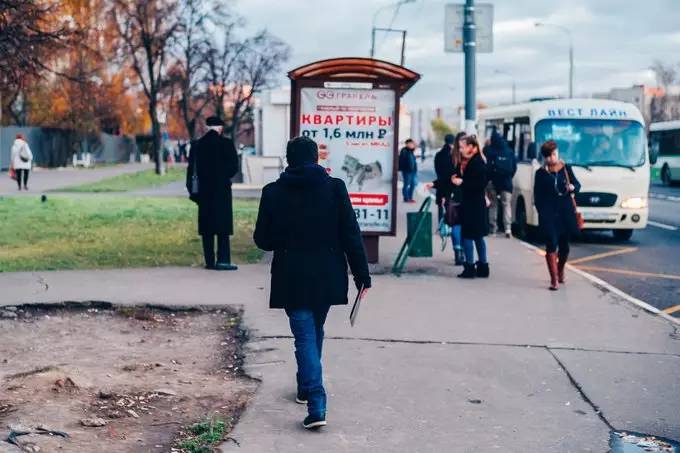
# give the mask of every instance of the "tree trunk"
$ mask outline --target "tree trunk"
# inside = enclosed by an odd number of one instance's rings
[[[152,142],[153,154],[155,158],[155,173],[159,175],[164,175],[164,166],[162,161],[161,142],[161,127],[157,115],[157,104],[155,100],[149,100],[149,113],[151,118],[152,128]]]

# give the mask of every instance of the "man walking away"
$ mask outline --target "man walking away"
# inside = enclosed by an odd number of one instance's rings
[[[288,142],[286,157],[289,165],[278,180],[264,187],[253,239],[258,247],[267,251],[274,251],[271,273],[270,309],[285,309],[294,338],[297,367],[297,403],[307,404],[308,414],[302,425],[308,429],[326,426],[326,393],[323,385],[321,360],[325,320],[330,306],[347,304],[348,283],[347,262],[351,269],[357,289],[370,288],[371,284],[366,256],[357,220],[345,185],[342,180],[330,177],[324,168],[318,165],[318,146],[308,137],[297,137]]]
[[[230,242],[229,236],[233,234],[233,221],[231,179],[238,171],[238,159],[235,147],[232,141],[222,135],[224,124],[218,117],[208,117],[206,123],[209,131],[191,146],[186,184],[191,199],[198,204],[198,232],[202,239],[206,269],[229,270],[237,270],[236,266],[231,263]],[[215,238],[217,238],[217,261],[215,261]]]
[[[415,189],[418,168],[415,153],[416,146],[414,141],[410,138],[405,141],[405,147],[400,151],[399,160],[399,170],[402,174],[403,180],[403,186],[402,193],[404,202],[411,203],[415,203],[413,196]]]
[[[506,237],[511,238],[512,205],[513,178],[517,169],[516,157],[501,135],[495,130],[491,134],[490,144],[485,148],[484,153],[488,160],[488,170],[490,182],[487,189],[489,199],[491,203],[489,209],[489,215],[490,233],[495,234],[498,230],[497,220],[498,216],[498,202],[499,198],[502,211],[503,224]]]
[[[12,146],[11,153],[11,166],[14,170],[16,174],[16,179],[18,186],[18,190],[22,190],[22,182],[23,184],[23,189],[28,191],[27,183],[30,171],[32,167],[33,155],[27,142],[23,134],[17,134],[16,138]]]

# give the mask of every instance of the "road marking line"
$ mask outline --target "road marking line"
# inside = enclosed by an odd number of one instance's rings
[[[633,276],[646,277],[658,278],[676,280],[680,280],[680,276],[676,275],[644,272],[634,271],[623,269],[612,268],[595,266],[585,266],[577,265],[576,267],[582,270],[596,271],[614,273]]]
[[[672,316],[647,303],[628,294],[592,274],[577,268],[568,264],[567,268],[593,283],[594,285],[599,286],[607,291],[616,295],[636,306],[652,314],[657,315],[676,325],[680,325],[680,319]],[[519,241],[523,246],[532,251],[539,254],[542,250],[532,244],[523,241]]]
[[[679,228],[675,226],[669,225],[654,221],[650,220],[648,220],[648,224],[653,226],[671,231],[677,231]]]
[[[630,253],[638,251],[638,248],[634,247],[629,247],[625,248],[621,248],[609,252],[605,252],[572,260],[569,262],[573,265],[596,260],[608,257],[613,256]]]
[[[664,309],[663,312],[670,315],[676,312],[680,311],[680,305],[675,305],[675,306]]]

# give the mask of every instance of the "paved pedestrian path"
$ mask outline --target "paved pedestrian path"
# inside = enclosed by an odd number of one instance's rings
[[[137,172],[153,168],[153,164],[132,163],[89,168],[82,168],[36,169],[31,172],[29,179],[29,191],[18,191],[15,181],[11,180],[6,173],[0,173],[0,196],[15,195],[33,195],[70,186],[95,182],[104,179],[124,174]]]
[[[399,278],[386,273],[374,276],[374,286],[367,298],[356,327],[349,327],[347,306],[330,311],[323,368],[329,397],[328,427],[318,433],[305,432],[300,425],[306,410],[293,402],[295,361],[286,316],[280,311],[267,310],[269,269],[266,264],[244,266],[234,274],[183,268],[169,268],[0,274],[0,304],[78,300],[104,300],[121,303],[204,304],[235,304],[244,307],[244,321],[250,332],[245,371],[263,381],[223,452],[556,452],[607,451],[610,428],[644,432],[680,440],[680,380],[680,335],[674,324],[639,309],[570,271],[567,285],[557,293],[548,292],[543,258],[514,240],[494,238],[488,241],[492,275],[489,280],[462,281],[455,278],[450,249],[430,259],[409,260],[407,273]],[[391,263],[402,239],[381,239],[382,263]]]

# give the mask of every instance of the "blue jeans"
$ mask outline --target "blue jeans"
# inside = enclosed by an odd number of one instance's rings
[[[403,182],[403,186],[402,193],[404,201],[409,201],[413,199],[413,194],[415,190],[417,174],[416,172],[402,172]]]
[[[476,247],[479,262],[483,263],[487,263],[487,257],[486,246],[484,238],[482,237],[476,239],[472,239],[464,238],[462,239],[466,262],[468,264],[475,264],[474,255],[474,248]]]
[[[323,385],[321,360],[324,332],[323,327],[330,307],[326,306],[313,309],[286,309],[294,339],[296,360],[298,369],[297,376],[298,395],[307,398],[309,415],[325,417],[326,409],[326,394]]]
[[[461,225],[455,225],[454,227],[453,225],[451,232],[451,236],[452,244],[454,249],[461,249],[462,247]]]

